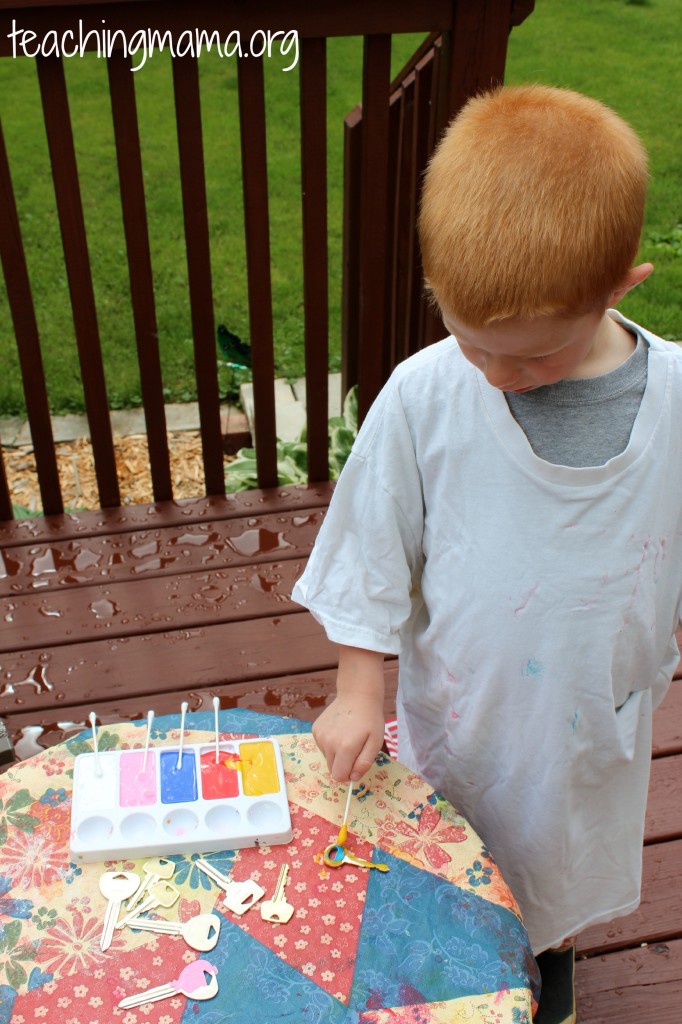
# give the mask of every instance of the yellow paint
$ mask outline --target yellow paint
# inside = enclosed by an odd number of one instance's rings
[[[273,743],[265,741],[241,743],[239,749],[244,795],[249,796],[257,796],[279,792],[280,785]]]

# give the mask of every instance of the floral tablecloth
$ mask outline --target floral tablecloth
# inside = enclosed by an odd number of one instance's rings
[[[223,907],[220,890],[196,867],[196,855],[177,856],[173,883],[181,889],[181,900],[163,916],[182,921],[198,913],[219,913],[222,927],[218,945],[210,953],[195,953],[181,938],[119,929],[106,953],[99,946],[104,906],[97,880],[108,869],[142,870],[142,862],[119,861],[77,866],[68,861],[73,756],[92,747],[86,734],[25,761],[0,777],[0,1024],[113,1024],[227,1024],[455,1024],[530,1024],[535,965],[515,903],[490,854],[462,817],[413,773],[384,755],[358,786],[351,807],[348,844],[358,856],[389,864],[389,873],[348,866],[329,870],[318,855],[337,835],[348,791],[331,781],[306,722],[238,710],[219,713],[223,738],[277,734],[283,755],[295,839],[289,845],[230,851],[206,856],[223,874],[254,878],[271,894],[283,862],[290,864],[286,898],[296,909],[287,925],[264,923],[256,908],[238,918]],[[184,965],[203,956],[218,968],[219,994],[203,1003],[180,996],[126,1010],[116,1008],[122,998],[177,978]],[[143,747],[147,721],[100,729],[99,749]],[[187,716],[186,742],[201,742],[213,735],[213,713]],[[155,745],[178,741],[179,715],[156,718],[151,736]]]

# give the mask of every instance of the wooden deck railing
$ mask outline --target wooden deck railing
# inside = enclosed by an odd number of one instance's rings
[[[0,0],[0,58],[14,59],[11,32],[14,21],[41,41],[70,29],[101,30],[103,13],[108,31],[129,39],[140,29],[170,32],[176,41],[185,30],[217,30],[222,38],[237,30],[246,38],[258,30],[297,31],[300,41],[302,255],[310,481],[328,480],[327,435],[328,300],[326,98],[328,74],[324,40],[337,35],[365,36],[362,105],[362,137],[349,140],[348,169],[357,175],[349,185],[345,220],[346,374],[359,382],[362,414],[396,361],[429,338],[420,297],[419,265],[413,231],[418,182],[424,162],[442,125],[470,94],[503,78],[508,31],[532,10],[532,0],[406,0],[279,4],[269,0],[238,2],[160,0]],[[100,501],[102,508],[120,505],[97,307],[62,56],[52,54],[35,56]],[[225,494],[204,155],[210,140],[203,135],[197,58],[174,55],[172,64],[191,317],[206,495]],[[109,85],[134,326],[147,431],[153,493],[156,502],[173,498],[167,439],[150,248],[134,81],[130,57],[119,48],[108,56]],[[250,336],[253,364],[259,486],[277,485],[272,301],[263,58],[251,56],[237,60]],[[63,512],[37,318],[7,154],[0,129],[0,247],[45,515]],[[435,50],[420,54],[390,94],[390,33],[422,32],[441,38]],[[11,484],[0,459],[0,519],[12,518]],[[96,35],[85,48],[95,48]]]

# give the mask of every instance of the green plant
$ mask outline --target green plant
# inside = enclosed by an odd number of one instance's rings
[[[357,434],[358,426],[358,399],[357,386],[350,389],[344,401],[341,416],[331,418],[328,425],[329,439],[329,457],[330,471],[333,479],[337,479],[346,462]]]
[[[358,426],[357,403],[357,388],[353,387],[346,396],[341,416],[331,418],[328,423],[329,466],[331,478],[336,480],[344,466],[356,437]],[[277,460],[279,485],[289,485],[307,482],[307,438],[305,428],[294,441],[283,441],[277,437]],[[241,448],[233,462],[229,464],[226,473],[226,493],[258,488],[256,453],[254,448]]]
[[[24,506],[12,504],[13,516],[15,520],[38,517],[42,515],[42,511],[34,511]]]

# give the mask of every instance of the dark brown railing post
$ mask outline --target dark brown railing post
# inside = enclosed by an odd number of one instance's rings
[[[265,124],[266,116],[262,58],[244,57],[238,60],[238,81],[241,136],[249,311],[253,375],[256,447],[259,487],[276,486],[278,482],[274,385],[274,363],[267,165]]]
[[[98,325],[77,168],[63,66],[61,57],[36,57],[49,149],[79,356],[100,501],[102,507],[120,506],[120,499]]]
[[[148,444],[153,493],[156,501],[172,499],[173,494],[168,446],[151,261],[134,82],[130,59],[121,52],[114,52],[107,60],[124,228],[127,252],[133,316]]]
[[[198,69],[195,57],[173,57],[173,73],[188,272],[196,374],[206,493],[216,495],[225,494],[225,487],[220,417],[215,324],[213,310],[213,300],[200,102]]]
[[[358,416],[363,419],[384,381],[384,354],[387,337],[389,300],[386,243],[388,223],[389,123],[389,101],[391,38],[387,34],[365,37],[363,72],[363,124],[361,170],[362,179],[361,194],[360,260],[359,365]]]
[[[311,39],[302,41],[300,79],[301,126],[301,171],[303,234],[304,302],[308,457],[308,478],[312,482],[329,480],[327,424],[328,410],[328,280],[326,116],[326,43],[324,39]]]
[[[25,398],[35,456],[44,514],[63,513],[63,506],[38,329],[16,206],[12,186],[3,132],[0,124],[0,217],[5,229],[0,233],[0,253],[17,343]],[[12,508],[3,464],[2,487],[7,496],[0,512],[0,518],[12,518]]]

